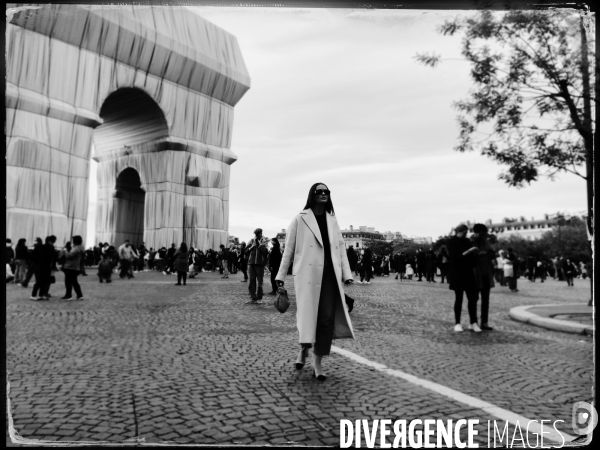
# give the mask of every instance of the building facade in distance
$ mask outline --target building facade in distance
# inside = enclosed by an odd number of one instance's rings
[[[490,234],[494,234],[499,238],[508,237],[513,235],[517,235],[529,239],[535,239],[539,238],[545,233],[551,230],[552,227],[558,225],[558,217],[545,214],[543,219],[537,220],[533,218],[529,220],[522,216],[518,219],[512,218],[505,218],[500,222],[493,222],[489,220],[485,222]],[[466,223],[469,227],[471,233],[474,223],[467,221]]]
[[[387,242],[410,242],[427,244],[432,242],[432,237],[409,237],[398,231],[395,232],[387,231],[383,233],[376,231],[374,227],[360,226],[356,230],[351,224],[348,229],[341,230],[344,241],[347,248],[351,245],[355,248],[359,249],[364,247],[366,242],[374,241]],[[281,245],[285,245],[286,230],[282,229],[276,236]]]

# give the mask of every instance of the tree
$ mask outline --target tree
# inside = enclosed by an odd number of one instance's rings
[[[392,250],[392,244],[388,242],[379,240],[369,239],[365,239],[363,242],[363,247],[367,247],[370,248],[373,254],[386,255],[391,254]]]
[[[499,177],[511,186],[521,187],[543,176],[551,178],[562,172],[572,173],[586,180],[587,188],[587,230],[593,240],[593,138],[595,122],[591,112],[595,102],[595,80],[589,73],[595,74],[597,66],[594,46],[588,44],[588,35],[595,36],[588,28],[595,26],[592,20],[586,20],[582,14],[566,10],[490,12],[482,9],[476,16],[446,21],[437,31],[450,36],[463,32],[462,54],[472,66],[471,75],[474,85],[467,98],[454,104],[458,111],[459,141],[454,150],[462,152],[476,150],[508,168]],[[416,61],[434,67],[442,60],[439,55],[417,54]],[[594,67],[590,71],[590,59]]]
[[[417,249],[421,249],[421,250],[425,251],[429,250],[430,246],[409,241],[393,241],[393,252],[398,253],[403,252],[409,255],[413,255],[416,254]]]
[[[463,34],[462,54],[471,65],[471,77],[475,85],[466,98],[453,104],[458,111],[459,141],[454,149],[461,152],[477,150],[508,168],[499,177],[511,186],[521,187],[543,176],[552,177],[561,172],[570,172],[588,181],[588,228],[593,235],[592,203],[593,133],[595,125],[591,112],[595,89],[594,77],[590,78],[589,60],[595,61],[595,51],[588,44],[588,26],[594,26],[591,21],[587,22],[582,15],[567,10],[490,12],[483,9],[475,16],[447,21],[437,30],[444,35]],[[442,60],[440,55],[417,54],[416,58],[419,62],[434,67]]]

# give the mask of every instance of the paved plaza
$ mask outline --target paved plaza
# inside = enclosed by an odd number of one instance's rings
[[[301,372],[293,368],[298,349],[292,276],[287,278],[293,306],[283,315],[272,306],[273,297],[267,295],[262,306],[247,305],[247,283],[240,283],[240,273],[224,280],[216,273],[203,273],[183,286],[174,286],[175,277],[152,272],[140,273],[131,281],[117,279],[111,284],[100,284],[91,269],[88,277],[80,277],[86,301],[72,302],[57,299],[65,293],[61,274],[50,290],[54,297],[48,302],[29,301],[30,290],[11,284],[6,287],[7,331],[7,367],[10,405],[14,427],[22,438],[55,441],[116,441],[135,440],[205,444],[272,444],[339,445],[339,420],[344,419],[480,419],[476,442],[487,443],[486,421],[496,419],[490,413],[409,381],[382,372],[335,352],[324,363],[328,381],[313,380],[309,362]],[[374,279],[371,285],[353,285],[346,290],[357,302],[351,315],[357,340],[334,341],[334,345],[368,360],[460,392],[533,420],[564,420],[556,428],[571,435],[571,409],[574,402],[592,400],[593,338],[543,329],[510,320],[509,309],[523,305],[581,303],[589,299],[589,283],[576,279],[574,288],[550,279],[542,284],[520,279],[518,294],[500,286],[492,289],[490,323],[495,331],[479,333],[453,333],[453,295],[447,284],[394,280],[393,276]],[[464,301],[463,328],[469,322]]]

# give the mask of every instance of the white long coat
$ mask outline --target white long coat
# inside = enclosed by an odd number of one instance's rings
[[[276,279],[284,282],[290,265],[293,261],[293,273],[296,293],[297,307],[297,323],[300,343],[316,343],[316,327],[325,253],[323,242],[318,223],[312,210],[308,209],[301,212],[294,218],[287,230],[285,246],[281,264]],[[353,279],[347,256],[343,238],[336,217],[326,212],[327,224],[332,260],[339,289],[343,311],[336,309],[333,339],[355,339],[345,300],[343,284],[346,280]]]

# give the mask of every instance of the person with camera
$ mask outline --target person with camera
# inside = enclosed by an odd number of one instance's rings
[[[82,244],[82,236],[73,236],[72,239],[73,244],[71,246],[71,242],[67,242],[64,249],[61,253],[61,257],[64,261],[62,269],[65,275],[64,281],[66,289],[66,294],[60,299],[72,301],[72,290],[74,289],[77,296],[76,300],[83,300],[83,295],[77,279],[78,275],[81,273],[82,259],[85,253],[85,249]]]
[[[293,271],[297,305],[297,325],[301,348],[296,361],[296,369],[301,369],[304,365],[310,348],[313,348],[313,376],[322,381],[326,379],[321,365],[323,357],[329,355],[333,339],[355,339],[344,296],[343,282],[348,285],[353,283],[353,278],[340,228],[336,218],[328,187],[322,183],[315,183],[310,189],[305,207],[292,221],[287,230],[284,254],[276,279],[280,291],[284,285],[290,263],[294,261]]]
[[[263,298],[263,286],[264,268],[267,261],[268,253],[268,249],[263,241],[262,228],[258,228],[254,231],[255,237],[249,241],[246,250],[245,250],[248,255],[247,266],[248,266],[249,284],[249,292],[252,299],[247,303],[252,304],[256,304]]]

